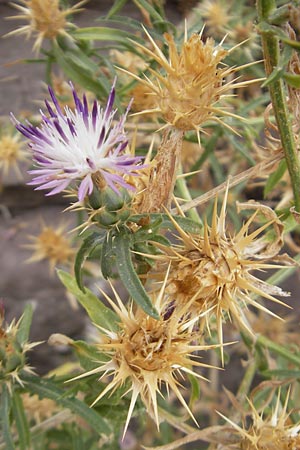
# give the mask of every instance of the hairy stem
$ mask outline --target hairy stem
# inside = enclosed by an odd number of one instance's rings
[[[273,81],[268,85],[274,112],[285,156],[293,190],[296,210],[300,212],[300,165],[297,150],[286,103],[286,97],[284,81],[280,78]],[[265,62],[265,69],[267,78],[279,64],[279,41],[277,36],[273,33],[269,31],[264,31],[263,26],[259,27],[261,34],[262,45]],[[270,17],[276,10],[276,4],[275,0],[257,0],[257,9],[259,22],[262,26],[264,22],[269,22]]]

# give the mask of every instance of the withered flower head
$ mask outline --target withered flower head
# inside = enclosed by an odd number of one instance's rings
[[[38,395],[30,395],[29,393],[25,393],[22,395],[22,399],[25,411],[28,418],[38,424],[47,419],[48,419],[53,415],[59,411],[59,406],[52,400],[48,398],[39,398]]]
[[[0,173],[2,172],[5,176],[12,168],[18,176],[22,177],[18,164],[29,159],[29,154],[24,148],[24,143],[20,138],[18,134],[10,132],[8,130],[0,133]]]
[[[252,424],[249,428],[241,427],[229,419],[221,415],[228,422],[236,429],[241,437],[240,448],[242,450],[297,450],[300,445],[300,437],[299,433],[300,427],[300,423],[294,424],[291,421],[289,417],[291,413],[287,413],[287,409],[289,398],[289,392],[283,405],[280,403],[280,392],[279,390],[275,408],[272,414],[265,416],[264,411],[260,414],[256,409],[252,402],[248,399],[251,409]]]
[[[195,10],[196,13],[200,13],[204,20],[205,24],[208,29],[210,33],[214,33],[223,34],[228,31],[228,27],[231,16],[229,14],[229,10],[231,6],[230,2],[222,0],[203,0]]]
[[[234,67],[225,66],[223,60],[235,47],[228,51],[222,47],[222,42],[216,46],[213,38],[208,38],[204,43],[201,34],[192,34],[189,39],[185,38],[180,52],[178,52],[173,37],[167,32],[164,36],[169,49],[169,61],[147,31],[145,31],[153,47],[153,51],[138,43],[134,44],[157,62],[158,66],[157,70],[149,69],[151,77],[140,78],[134,73],[130,74],[147,88],[156,106],[149,110],[142,111],[141,114],[159,113],[167,124],[183,131],[194,130],[199,132],[203,123],[209,120],[220,122],[220,116],[237,116],[218,106],[218,102],[229,95],[229,91],[236,89],[255,81],[239,82],[232,78],[232,74],[246,66]],[[227,76],[231,76],[231,81],[225,82]]]
[[[275,262],[281,257],[277,256],[282,244],[281,238],[282,228],[281,223],[270,208],[254,204],[241,204],[243,209],[248,208],[258,209],[234,236],[230,236],[226,229],[226,193],[220,215],[217,215],[217,201],[215,205],[211,226],[205,223],[203,235],[194,235],[184,232],[174,220],[174,225],[179,233],[182,242],[178,245],[170,247],[159,245],[164,254],[156,256],[159,261],[163,261],[162,274],[167,264],[171,264],[170,273],[166,289],[170,299],[174,299],[178,303],[192,302],[191,307],[197,315],[202,315],[201,323],[209,328],[211,316],[216,317],[217,329],[220,342],[223,343],[222,328],[222,322],[228,316],[236,322],[238,326],[246,329],[251,332],[247,317],[247,305],[251,305],[275,316],[252,295],[260,296],[266,299],[282,304],[274,295],[285,296],[289,295],[278,287],[270,285],[251,274],[255,270],[273,269],[280,267]],[[250,228],[259,210],[268,218],[267,223],[250,232]],[[272,225],[278,237],[269,242],[261,234]],[[288,264],[287,259],[282,259],[283,263]]]
[[[56,228],[45,224],[42,220],[41,230],[39,234],[35,236],[29,236],[29,240],[34,241],[30,244],[23,245],[33,251],[32,256],[25,262],[36,262],[44,260],[48,260],[51,273],[54,269],[58,264],[66,265],[70,265],[73,261],[75,254],[75,249],[72,245],[71,240],[67,235],[67,224],[63,223],[59,224]]]
[[[131,392],[131,399],[124,431],[125,435],[138,395],[143,402],[147,411],[159,427],[159,414],[157,400],[157,394],[162,395],[161,391],[164,385],[167,392],[172,391],[189,414],[195,420],[193,415],[181,392],[181,385],[179,381],[184,379],[184,374],[190,374],[202,378],[198,373],[194,372],[192,366],[208,366],[192,358],[191,354],[196,351],[217,347],[215,346],[196,345],[195,340],[199,339],[199,334],[193,330],[196,319],[191,319],[187,313],[187,308],[174,309],[172,304],[165,304],[163,300],[165,287],[165,282],[159,293],[154,299],[154,306],[160,314],[160,320],[156,320],[146,314],[139,308],[135,313],[131,304],[127,309],[123,304],[117,293],[113,291],[117,301],[117,305],[104,293],[106,298],[120,318],[119,329],[115,332],[105,329],[100,329],[103,336],[101,343],[96,344],[100,351],[109,355],[111,359],[97,368],[81,375],[75,379],[101,372],[112,375],[111,381],[95,400],[92,406],[109,392],[113,392],[127,382],[130,386],[126,393]]]
[[[24,19],[30,23],[21,27],[7,34],[6,36],[16,34],[14,35],[24,34],[28,37],[35,35],[36,39],[32,50],[39,51],[43,41],[46,38],[54,41],[59,35],[68,35],[67,28],[73,25],[66,20],[67,16],[80,11],[79,7],[84,4],[86,0],[80,2],[67,9],[60,9],[59,0],[20,0],[24,6],[13,3],[13,5],[16,9],[20,10],[22,14],[10,17],[12,19]]]

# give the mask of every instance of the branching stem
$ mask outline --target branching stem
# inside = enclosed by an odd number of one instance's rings
[[[274,112],[285,156],[293,190],[296,211],[300,211],[300,164],[294,137],[289,116],[286,100],[284,81],[280,78],[273,81],[268,85]],[[265,63],[265,69],[267,78],[279,64],[279,41],[277,36],[269,31],[265,31],[259,26],[261,37]],[[269,22],[269,19],[276,9],[276,4],[275,0],[257,0],[257,9],[259,22],[261,25],[265,22]]]

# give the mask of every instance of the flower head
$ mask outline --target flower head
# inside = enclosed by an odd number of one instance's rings
[[[33,254],[26,262],[36,262],[44,260],[48,260],[50,266],[50,270],[53,271],[57,264],[68,265],[73,262],[75,254],[75,250],[72,246],[70,240],[66,235],[66,224],[61,224],[54,228],[42,222],[42,228],[40,233],[36,236],[29,236],[30,240],[34,241],[30,244],[27,244],[26,247],[33,250]]]
[[[20,162],[28,160],[28,152],[24,150],[24,142],[21,141],[19,135],[15,133],[11,133],[7,131],[0,134],[0,170],[5,176],[9,171],[10,169],[14,169],[17,175],[22,176],[18,165]]]
[[[133,175],[141,166],[137,165],[142,159],[125,153],[128,142],[124,129],[124,125],[128,109],[118,122],[112,124],[116,112],[113,108],[115,89],[113,85],[104,110],[95,99],[90,112],[85,94],[82,102],[73,88],[73,95],[75,103],[75,110],[73,111],[67,106],[62,110],[51,88],[49,90],[55,108],[46,100],[46,106],[49,114],[49,118],[42,113],[42,124],[38,128],[29,123],[25,125],[17,122],[16,127],[22,134],[31,140],[30,146],[33,153],[33,157],[37,167],[29,172],[35,176],[29,184],[38,185],[37,189],[50,189],[49,195],[61,192],[74,180],[81,180],[78,191],[78,197],[81,202],[86,195],[92,193],[94,184],[99,179],[118,193],[117,185],[133,190],[130,184],[126,183],[122,175]]]
[[[154,113],[159,113],[166,123],[182,131],[194,130],[199,131],[203,123],[209,120],[220,121],[220,116],[236,116],[227,110],[218,107],[217,103],[233,89],[239,88],[256,80],[244,82],[236,82],[234,78],[225,83],[225,78],[233,74],[243,67],[228,67],[222,61],[234,48],[228,51],[223,48],[221,44],[216,45],[213,39],[209,38],[204,42],[201,35],[193,33],[189,39],[185,38],[181,51],[178,53],[173,37],[167,32],[164,36],[169,49],[169,61],[159,47],[148,33],[146,32],[154,50],[149,49],[136,42],[139,48],[157,62],[158,70],[149,69],[151,76],[143,79],[133,73],[130,74],[146,87],[156,106],[150,110],[141,111],[143,114]]]
[[[67,27],[72,26],[72,23],[66,21],[67,16],[80,11],[79,7],[87,1],[81,1],[69,8],[62,10],[59,5],[59,0],[21,0],[24,6],[12,3],[15,8],[21,11],[21,15],[9,17],[12,19],[25,19],[30,23],[12,32],[7,35],[20,34],[24,34],[29,38],[32,34],[37,36],[33,48],[34,50],[39,51],[43,41],[46,38],[54,41],[59,35],[68,35],[67,30],[66,32]]]
[[[26,353],[32,348],[40,344],[39,342],[31,343],[24,339],[25,334],[20,332],[20,328],[23,326],[22,322],[28,319],[28,310],[25,310],[23,315],[16,324],[15,319],[9,324],[5,323],[3,307],[0,304],[0,386],[3,382],[7,386],[10,391],[12,384],[17,383],[23,386],[22,375],[24,372],[33,373],[32,368],[26,363]]]
[[[228,26],[230,19],[229,11],[230,7],[230,2],[225,2],[222,0],[205,0],[194,10],[201,14],[205,22],[205,24],[208,29],[210,34],[215,33],[219,35],[221,33],[224,35],[228,30]]]
[[[191,417],[195,420],[180,390],[181,385],[178,380],[184,378],[184,374],[192,374],[197,377],[204,378],[199,374],[193,371],[192,366],[208,366],[192,358],[191,353],[217,347],[213,346],[198,345],[194,342],[199,338],[199,333],[193,330],[196,319],[190,319],[187,307],[175,310],[172,304],[164,302],[164,284],[159,293],[154,299],[154,305],[160,315],[160,320],[156,320],[146,314],[139,308],[135,313],[131,304],[127,309],[115,291],[114,292],[117,304],[104,294],[106,298],[120,318],[119,328],[116,332],[101,328],[103,335],[101,343],[97,344],[97,348],[108,355],[111,359],[97,368],[81,375],[75,379],[101,372],[112,375],[112,380],[96,399],[93,405],[109,392],[113,392],[128,381],[130,387],[126,393],[132,392],[124,433],[126,432],[138,396],[140,396],[148,412],[159,427],[159,417],[157,399],[157,394],[162,395],[161,391],[164,385],[168,393],[171,389]]]
[[[215,203],[211,227],[205,222],[203,235],[193,235],[182,230],[174,220],[174,225],[178,230],[182,243],[170,247],[159,245],[160,249],[164,251],[166,255],[159,255],[154,258],[164,262],[161,273],[164,273],[165,266],[171,264],[170,273],[166,288],[170,301],[174,299],[178,303],[191,302],[191,308],[198,315],[202,316],[201,321],[204,326],[210,327],[210,318],[215,316],[219,338],[221,345],[223,341],[222,322],[228,316],[242,328],[246,328],[249,332],[253,333],[245,313],[247,305],[251,305],[270,314],[276,316],[254,298],[252,294],[282,304],[274,295],[286,296],[290,295],[278,287],[270,285],[251,274],[255,270],[261,270],[282,267],[272,263],[276,258],[282,244],[280,236],[280,229],[281,225],[276,216],[269,208],[261,206],[261,210],[269,219],[266,223],[251,232],[250,227],[253,223],[260,207],[251,203],[243,205],[244,209],[248,207],[257,210],[234,236],[230,236],[226,229],[226,193],[220,216],[217,215],[217,203]],[[272,225],[278,234],[277,238],[270,242],[263,236],[263,232]]]
[[[241,427],[221,414],[221,416],[237,430],[241,438],[239,449],[243,450],[295,450],[299,448],[300,444],[300,437],[299,433],[300,429],[300,423],[295,424],[291,423],[287,409],[289,400],[289,391],[283,406],[280,401],[280,389],[279,391],[275,407],[271,415],[265,415],[264,412],[259,413],[252,402],[248,399],[251,409],[252,424],[248,429],[245,427]]]

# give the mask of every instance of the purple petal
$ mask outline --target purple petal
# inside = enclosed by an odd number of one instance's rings
[[[60,116],[63,116],[63,114],[57,99],[51,86],[48,86],[48,90],[54,105],[57,111]]]
[[[115,95],[115,86],[116,78],[115,78],[109,95],[105,111],[104,116],[104,120],[107,120],[109,117],[112,111],[113,103],[114,105]]]
[[[95,131],[95,129],[97,116],[98,114],[98,105],[96,99],[93,104],[92,113],[92,124]]]
[[[89,194],[89,195],[92,193],[93,189],[93,184],[92,179],[90,174],[88,174],[81,182],[78,191],[78,197],[79,201],[83,201],[86,195]]]

